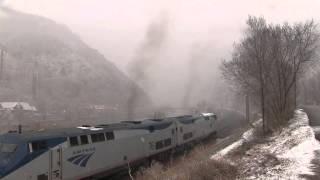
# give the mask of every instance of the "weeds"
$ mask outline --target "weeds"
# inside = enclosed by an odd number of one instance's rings
[[[213,160],[209,159],[209,155],[210,155],[208,147],[200,146],[192,151],[186,155],[181,157],[174,162],[166,166],[159,163],[153,163],[150,168],[144,169],[138,172],[135,179],[140,180],[221,180],[219,179],[228,180],[234,179],[238,176],[238,171],[237,167],[233,165],[229,162],[225,160],[221,159],[217,160]]]

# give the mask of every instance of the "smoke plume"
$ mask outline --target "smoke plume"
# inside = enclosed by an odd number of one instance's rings
[[[204,46],[200,46],[197,44],[193,46],[191,50],[191,54],[187,64],[188,68],[188,71],[186,84],[185,93],[182,100],[182,107],[189,108],[190,108],[193,102],[191,100],[196,93],[200,86],[200,80],[202,79],[200,70],[204,63],[205,65],[206,56],[208,47]],[[195,98],[199,100],[199,97]],[[204,71],[203,68],[202,71]],[[204,94],[201,95],[204,96]]]
[[[150,68],[155,65],[160,58],[161,52],[163,50],[168,34],[168,20],[167,16],[162,15],[149,24],[145,35],[141,45],[137,50],[135,55],[133,59],[129,64],[128,71],[130,76],[144,91],[148,91],[148,89],[152,83],[152,79],[149,79]],[[135,89],[132,87],[128,99],[128,118],[133,118],[135,113],[135,109],[139,106],[139,97]]]

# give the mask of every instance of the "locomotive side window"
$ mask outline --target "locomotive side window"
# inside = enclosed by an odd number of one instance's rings
[[[74,146],[78,146],[79,144],[77,137],[78,136],[73,136],[75,137],[69,137],[69,142],[71,147]]]
[[[171,138],[167,138],[169,139],[165,139],[164,142],[164,146],[170,146],[171,144]]]
[[[91,139],[93,143],[98,142],[100,142],[105,141],[105,137],[103,133],[98,133],[96,134],[91,134]]]
[[[167,138],[169,139],[161,140],[156,142],[156,148],[157,150],[171,145],[171,138]]]
[[[115,136],[114,138],[114,132],[106,132],[105,135],[106,135],[106,139],[109,140],[114,140]]]
[[[186,133],[183,135],[183,139],[186,140],[192,138],[193,134],[192,132],[188,132],[190,133]]]
[[[81,145],[84,145],[89,143],[88,138],[88,136],[86,135],[81,135],[80,137],[81,143]]]
[[[156,148],[157,150],[163,148],[163,141],[161,140],[162,141],[157,141],[156,144]]]
[[[154,126],[149,126],[149,132],[152,132],[150,133],[154,132]]]
[[[32,152],[37,151],[44,150],[48,148],[47,143],[46,141],[35,141],[31,143],[31,145],[32,151],[30,150]]]

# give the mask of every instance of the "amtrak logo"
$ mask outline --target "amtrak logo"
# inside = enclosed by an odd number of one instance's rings
[[[91,157],[94,153],[94,152],[90,153],[86,153],[80,154],[73,156],[68,159],[67,160],[72,163],[81,167],[86,167],[87,163]]]

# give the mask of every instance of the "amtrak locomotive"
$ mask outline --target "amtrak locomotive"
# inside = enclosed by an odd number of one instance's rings
[[[73,128],[58,129],[17,133],[8,133],[0,136],[0,172],[1,180],[71,180],[97,177],[97,175],[113,173],[122,168],[133,165],[139,162],[147,161],[153,158],[176,150],[196,141],[203,139],[216,132],[216,128],[215,123],[217,119],[216,115],[212,113],[205,113],[195,116],[183,116],[160,119],[151,119],[140,121],[126,121],[119,123],[94,126],[84,126]]]

